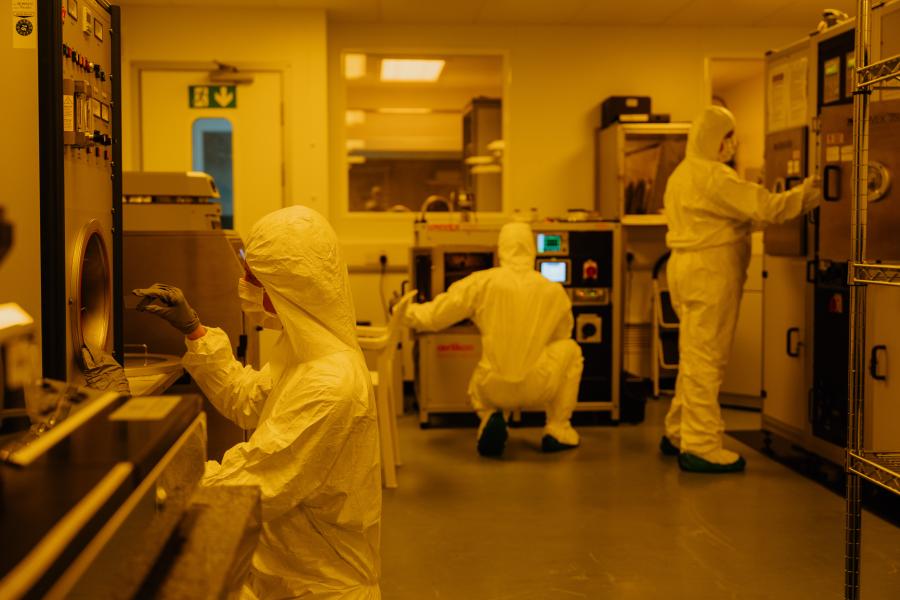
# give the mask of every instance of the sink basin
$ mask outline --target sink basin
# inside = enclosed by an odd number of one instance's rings
[[[152,375],[162,375],[180,371],[182,370],[181,357],[173,355],[146,353],[125,353],[124,366],[126,377],[132,377]]]

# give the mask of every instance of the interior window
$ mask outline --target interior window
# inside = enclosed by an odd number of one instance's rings
[[[206,172],[212,176],[220,193],[219,201],[222,208],[222,226],[225,230],[234,228],[233,181],[233,161],[232,138],[233,128],[231,122],[224,118],[199,118],[194,121],[192,135],[192,170]]]
[[[502,212],[502,187],[503,143],[502,118],[503,60],[501,56],[466,56],[365,53],[344,53],[347,108],[345,117],[349,176],[348,207],[350,211],[418,211],[426,199],[437,196],[448,201],[434,206]]]

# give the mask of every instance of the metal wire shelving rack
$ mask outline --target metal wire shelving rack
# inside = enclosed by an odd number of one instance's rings
[[[873,63],[869,62],[871,39],[871,0],[858,0],[855,39],[855,81],[853,123],[853,144],[854,148],[851,244],[852,256],[849,267],[850,299],[850,369],[848,431],[846,458],[847,478],[845,528],[845,599],[860,600],[860,556],[862,527],[861,483],[865,479],[900,496],[900,452],[871,452],[865,450],[863,435],[864,399],[865,395],[866,291],[868,285],[887,285],[900,287],[900,264],[870,263],[866,261],[867,210],[869,183],[869,106],[871,93],[889,82],[900,80],[900,55]]]

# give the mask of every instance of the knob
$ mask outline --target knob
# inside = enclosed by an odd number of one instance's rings
[[[595,336],[597,333],[597,327],[591,323],[587,323],[582,326],[581,332],[583,338],[589,338]]]

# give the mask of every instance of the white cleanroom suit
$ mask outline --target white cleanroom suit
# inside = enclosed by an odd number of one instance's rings
[[[569,422],[576,403],[583,363],[581,349],[571,337],[573,321],[570,301],[563,287],[548,280],[535,270],[535,239],[530,226],[525,223],[509,223],[501,229],[498,245],[500,267],[477,272],[455,283],[429,303],[410,305],[404,319],[406,325],[422,331],[439,331],[465,319],[471,319],[481,331],[483,353],[470,381],[468,391],[472,404],[482,418],[482,436],[491,417],[502,429],[500,447],[482,454],[500,454],[506,438],[502,417],[493,413],[530,408],[544,408],[546,412],[545,434],[552,439],[551,445],[576,446],[580,438]],[[545,436],[545,449],[550,449]]]
[[[370,375],[356,341],[355,320],[346,266],[340,258],[336,236],[325,220],[313,210],[296,205],[267,215],[254,226],[246,243],[246,262],[272,301],[283,329],[270,361],[259,372],[234,360],[231,343],[222,329],[210,328],[200,339],[189,341],[183,363],[216,408],[241,427],[255,430],[249,440],[227,451],[221,463],[208,463],[204,485],[255,485],[261,487],[263,528],[259,545],[253,558],[249,587],[258,598],[310,598],[379,599],[381,491],[378,430]]]
[[[750,234],[754,228],[791,219],[815,207],[819,200],[818,182],[810,178],[794,189],[781,193],[771,193],[761,186],[741,179],[733,169],[723,163],[731,158],[734,146],[727,142],[735,127],[733,116],[723,107],[708,107],[694,122],[689,134],[686,156],[669,178],[664,198],[668,229],[666,240],[672,252],[666,271],[674,308],[680,319],[679,366],[675,397],[666,419],[666,437],[681,450],[680,464],[689,470],[740,470],[744,459],[722,447],[723,424],[718,403],[718,394],[730,353],[751,252]]]

